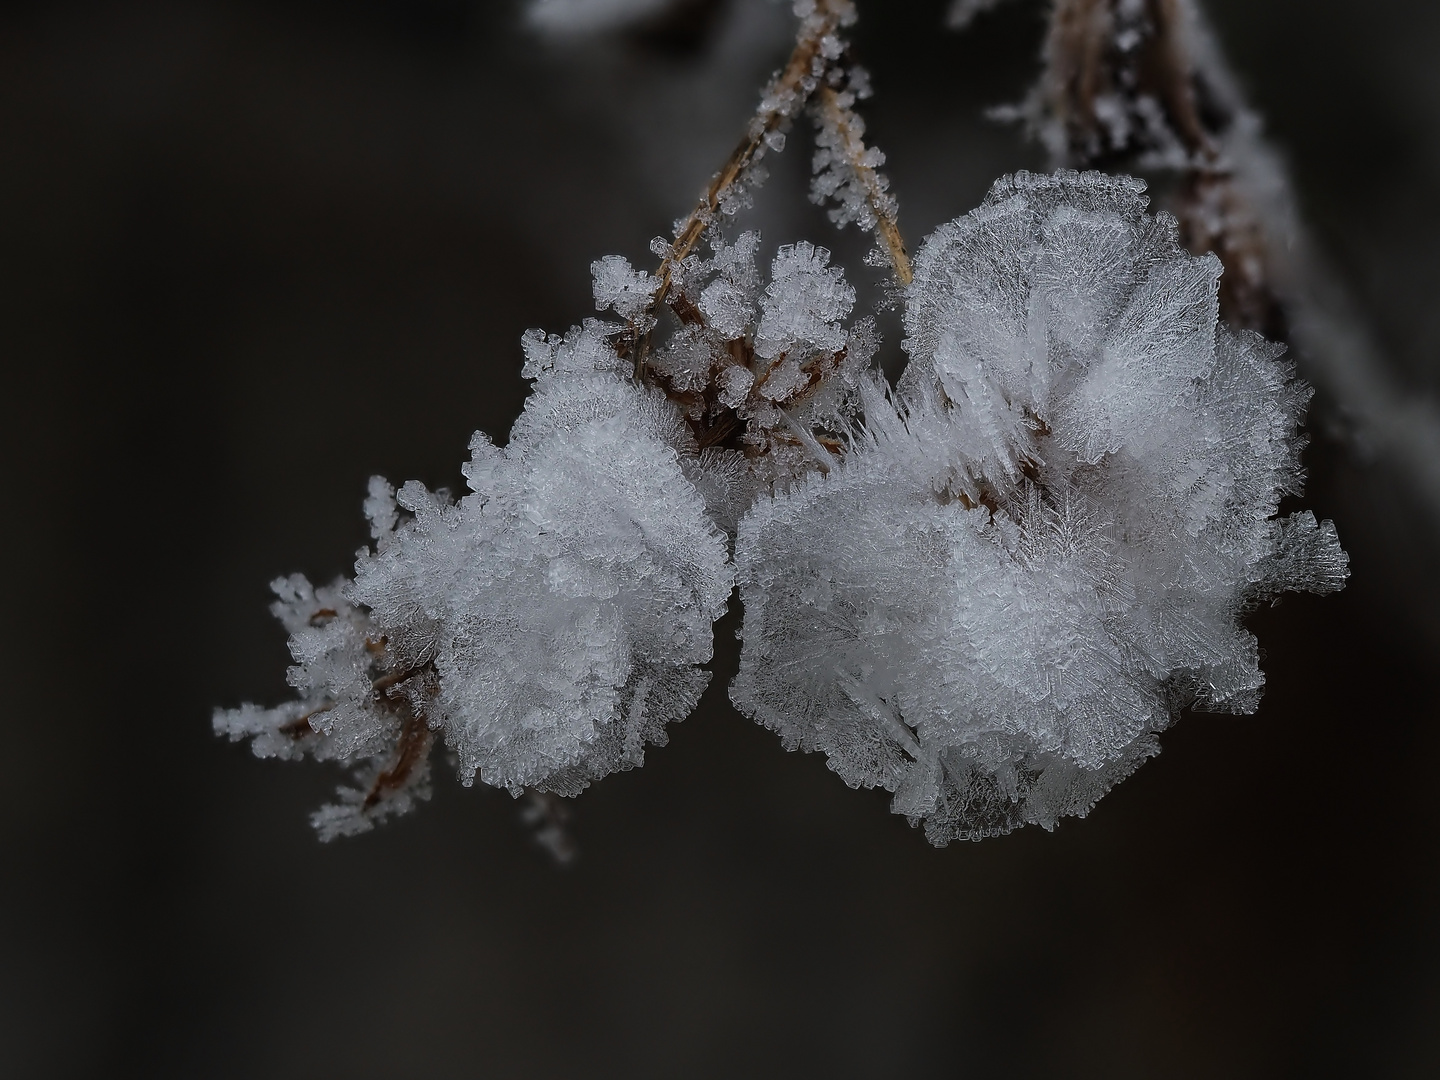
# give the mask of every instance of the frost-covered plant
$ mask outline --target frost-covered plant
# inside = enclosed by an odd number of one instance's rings
[[[1305,512],[1277,518],[1280,499],[1301,489],[1298,427],[1309,393],[1280,358],[1283,348],[1218,322],[1219,259],[1182,250],[1174,218],[1147,215],[1143,182],[1091,172],[1002,178],[979,209],[936,230],[912,263],[899,234],[896,204],[852,107],[869,90],[840,33],[855,15],[849,0],[796,0],[797,45],[768,87],[741,143],[671,240],[655,240],[656,274],[609,255],[591,265],[598,318],[555,336],[532,329],[522,341],[531,394],[504,447],[475,434],[462,497],[373,478],[365,508],[375,545],[358,553],[354,577],[316,590],[301,576],[277,580],[274,610],[290,634],[296,702],[216,712],[215,727],[265,756],[310,756],[351,766],[357,781],[313,818],[322,838],[363,831],[427,795],[431,742],[443,740],[461,777],[530,795],[546,846],[567,851],[553,796],[573,796],[604,775],[637,766],[708,685],[714,625],[739,581],[745,643],[731,699],[793,748],[821,750],[846,782],[894,791],[893,806],[940,844],[1080,814],[1159,747],[1156,738],[1182,708],[1250,712],[1262,686],[1256,642],[1238,623],[1249,606],[1287,590],[1334,591],[1348,572],[1332,526]],[[870,231],[902,301],[909,365],[893,392],[872,364],[880,339],[873,319],[852,317],[857,294],[826,249],[804,239],[784,244],[762,268],[759,233],[728,228],[763,176],[757,164],[807,107],[816,123],[813,199],[834,203],[831,219]]]
[[[894,810],[924,824],[932,842],[983,837],[1086,812],[1105,791],[1159,749],[1156,737],[1181,707],[1253,712],[1262,682],[1255,640],[1236,621],[1247,606],[1286,590],[1334,591],[1343,585],[1347,565],[1332,528],[1306,512],[1276,519],[1279,500],[1301,487],[1296,427],[1309,394],[1264,339],[1217,325],[1218,259],[1188,255],[1177,245],[1175,220],[1147,216],[1141,184],[1126,177],[1063,173],[1003,178],[978,210],[937,230],[920,250],[905,305],[909,366],[891,399],[873,382],[853,449],[829,473],[759,499],[741,524],[736,553],[745,618],[740,672],[730,692],[736,704],[796,748],[821,750],[847,783],[894,790]]]
[[[601,776],[642,763],[645,745],[665,743],[665,725],[689,714],[707,683],[714,620],[724,611],[733,583],[725,536],[715,526],[686,470],[701,471],[693,435],[661,392],[632,381],[605,338],[606,324],[591,320],[562,339],[528,336],[526,373],[537,383],[503,450],[477,432],[464,473],[472,491],[456,502],[411,480],[397,492],[377,476],[366,504],[376,548],[360,553],[354,580],[315,593],[302,578],[276,582],[296,664],[290,678],[302,701],[266,712],[247,707],[217,715],[217,726],[233,734],[256,734],[256,754],[290,756],[310,745],[321,758],[374,757],[399,735],[425,747],[386,772],[372,765],[368,788],[343,790],[341,802],[318,813],[316,825],[325,836],[368,829],[376,806],[389,806],[423,782],[430,731],[439,732],[454,752],[463,781],[573,795]]]
[[[1262,118],[1248,103],[1197,0],[1044,0],[1049,15],[1039,80],[1020,106],[996,111],[1019,120],[1045,148],[1051,167],[1129,172],[1153,178],[1165,192],[1160,205],[1178,218],[1181,244],[1191,251],[1213,251],[1227,268],[1220,285],[1220,317],[1235,329],[1251,329],[1291,345],[1302,372],[1328,394],[1337,413],[1367,447],[1384,455],[1410,477],[1411,488],[1440,520],[1440,408],[1397,385],[1390,361],[1302,221],[1283,157],[1266,139]],[[1001,0],[952,0],[951,23],[959,28]]]

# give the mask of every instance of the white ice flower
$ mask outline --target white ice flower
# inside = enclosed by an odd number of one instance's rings
[[[290,632],[298,702],[271,711],[249,706],[216,713],[215,727],[233,738],[251,737],[257,755],[339,760],[358,769],[358,785],[314,817],[323,838],[360,831],[427,794],[429,740],[437,732],[455,752],[463,779],[480,778],[518,794],[526,787],[573,795],[601,776],[642,763],[645,745],[665,743],[665,726],[688,715],[708,682],[714,622],[725,609],[733,583],[727,543],[694,483],[715,483],[724,466],[701,454],[678,410],[660,391],[636,383],[609,341],[623,328],[593,320],[564,336],[526,335],[527,372],[537,384],[504,449],[477,432],[465,473],[472,491],[457,501],[411,480],[397,492],[377,477],[364,504],[377,545],[358,556],[355,579],[315,591],[300,577],[278,581],[276,612]]]
[[[744,652],[731,698],[793,748],[822,750],[846,782],[895,791],[894,809],[925,825],[933,842],[987,836],[1085,811],[1113,784],[1158,750],[1156,738],[1182,706],[1237,712],[1253,711],[1262,682],[1255,640],[1237,621],[1248,605],[1284,590],[1334,591],[1348,572],[1332,526],[1305,513],[1277,519],[1278,500],[1300,488],[1297,426],[1309,395],[1272,345],[1217,325],[1217,260],[1187,255],[1176,243],[1174,221],[1147,215],[1140,182],[1094,174],[1020,175],[999,180],[979,209],[937,230],[917,255],[905,316],[910,364],[892,400],[877,382],[867,390],[865,434],[837,468],[756,504],[740,525],[736,558],[745,613]]]
[[[518,792],[525,787],[574,795],[594,779],[641,763],[646,744],[663,744],[665,725],[688,716],[710,676],[699,668],[712,654],[712,623],[723,613],[732,586],[726,539],[710,519],[681,459],[697,457],[693,438],[670,401],[617,371],[554,374],[541,378],[504,449],[477,433],[466,473],[472,492],[452,505],[408,484],[399,495],[413,516],[359,561],[350,596],[367,607],[399,651],[434,665],[439,685],[427,713],[459,758],[461,774]]]

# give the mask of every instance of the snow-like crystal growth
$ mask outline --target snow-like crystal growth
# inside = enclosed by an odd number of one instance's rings
[[[877,381],[865,390],[866,429],[839,465],[758,502],[740,524],[735,560],[745,612],[741,668],[730,694],[739,708],[779,734],[787,747],[821,751],[846,782],[894,791],[893,806],[940,844],[1084,814],[1109,787],[1159,750],[1156,737],[1182,708],[1253,712],[1263,683],[1255,640],[1237,621],[1250,605],[1286,590],[1333,591],[1343,586],[1348,565],[1331,525],[1305,512],[1278,519],[1279,500],[1302,486],[1297,428],[1309,396],[1275,346],[1217,324],[1218,261],[1179,248],[1172,218],[1148,216],[1141,182],[1094,173],[1018,174],[998,181],[979,209],[935,231],[915,260],[905,319],[910,364],[892,398]]]
[[[1299,422],[1310,395],[1272,344],[1218,324],[1219,261],[1183,252],[1170,217],[1149,217],[1140,181],[1075,172],[1002,178],[977,210],[936,230],[917,255],[904,318],[909,366],[893,393],[870,365],[879,342],[872,319],[847,325],[856,294],[825,249],[803,242],[780,247],[764,280],[753,232],[680,258],[661,240],[662,275],[637,271],[616,255],[593,263],[595,301],[627,321],[589,320],[562,337],[531,330],[521,341],[533,390],[505,448],[475,434],[463,497],[373,478],[365,505],[376,546],[358,553],[355,578],[317,589],[298,576],[274,583],[294,659],[292,705],[217,712],[215,727],[265,756],[311,756],[352,766],[357,781],[313,818],[323,837],[359,832],[428,795],[430,742],[442,736],[466,781],[572,796],[605,774],[635,766],[708,685],[713,628],[737,576],[745,604],[744,647],[731,698],[793,748],[823,751],[846,782],[892,790],[894,807],[940,844],[1079,815],[1160,747],[1157,738],[1182,708],[1251,712],[1263,684],[1256,642],[1238,622],[1249,606],[1288,590],[1336,591],[1348,573],[1333,527],[1305,512],[1278,517],[1280,499],[1301,489]]]
[[[713,255],[704,268],[712,277],[699,294],[697,306],[714,332],[726,339],[738,338],[747,333],[754,319],[760,284],[755,258],[760,242],[759,232],[749,231],[740,234],[731,245],[718,238],[712,242]]]
[[[276,611],[290,632],[299,702],[272,711],[249,707],[216,713],[216,729],[234,738],[251,737],[257,755],[291,757],[304,753],[361,767],[360,784],[314,818],[323,837],[365,830],[383,813],[403,811],[425,788],[430,732],[440,733],[458,759],[462,779],[479,778],[518,795],[525,787],[571,796],[599,777],[642,763],[645,745],[665,743],[665,726],[688,715],[708,682],[714,621],[724,612],[733,583],[726,536],[714,523],[695,484],[725,487],[724,465],[701,453],[679,411],[659,390],[638,384],[611,342],[625,328],[591,319],[562,338],[532,332],[525,337],[526,375],[537,382],[505,448],[476,433],[464,472],[472,491],[457,501],[411,480],[397,492],[377,477],[364,506],[377,544],[358,553],[355,580],[314,591],[301,577],[278,582]],[[599,264],[596,285],[621,283],[601,300],[625,297],[628,267]]]
[[[623,318],[635,318],[647,310],[660,283],[658,279],[646,272],[634,270],[624,256],[608,255],[591,264],[593,296],[598,310],[603,311],[612,309]]]
[[[461,773],[517,793],[524,787],[575,795],[596,778],[641,763],[645,744],[664,744],[664,725],[688,716],[710,676],[698,667],[712,656],[712,624],[724,610],[732,584],[726,539],[710,519],[681,459],[698,456],[691,433],[665,395],[630,379],[605,341],[607,325],[593,320],[564,339],[526,342],[537,385],[503,450],[477,432],[464,473],[473,492],[452,505],[412,482],[399,491],[399,504],[414,514],[359,561],[351,596],[367,607],[403,653],[433,663],[439,683],[429,714],[459,758]]]
[[[837,96],[835,111],[818,110],[810,199],[815,204],[835,203],[826,214],[840,229],[853,222],[866,232],[876,228],[878,213],[893,219],[897,211],[897,201],[888,192],[889,180],[875,171],[886,162],[885,154],[876,147],[866,147],[863,142],[865,123],[853,110],[854,103],[860,96],[853,87],[868,85],[868,76],[858,68],[851,71],[850,88]],[[874,190],[868,184],[862,170],[873,178]]]
[[[337,761],[356,768],[356,785],[338,789],[339,801],[316,812],[311,819],[323,839],[363,832],[390,815],[408,811],[417,799],[429,798],[428,730],[418,727],[406,742],[401,735],[415,720],[414,706],[434,688],[428,672],[404,681],[392,677],[399,672],[385,655],[382,629],[347,597],[343,579],[315,589],[301,574],[271,582],[278,599],[270,608],[290,635],[289,645],[295,663],[287,674],[300,699],[270,710],[251,705],[215,712],[214,729],[234,740],[249,738],[256,757],[299,758],[308,755],[323,761]],[[402,742],[413,756],[402,775],[393,769],[394,750]],[[383,494],[373,481],[367,509]]]

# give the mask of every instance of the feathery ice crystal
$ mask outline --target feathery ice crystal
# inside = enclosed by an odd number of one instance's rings
[[[904,316],[910,364],[892,397],[876,382],[865,393],[865,426],[838,467],[756,502],[740,527],[735,557],[745,614],[741,668],[730,694],[737,705],[796,748],[821,750],[846,782],[895,791],[893,806],[940,844],[1084,814],[1105,791],[1159,749],[1156,737],[1181,708],[1253,712],[1262,683],[1255,640],[1236,621],[1249,604],[1287,590],[1334,591],[1346,580],[1347,562],[1331,526],[1304,512],[1277,520],[1278,500],[1300,489],[1298,423],[1309,395],[1274,347],[1253,333],[1233,334],[1217,321],[1218,260],[1180,250],[1173,218],[1146,215],[1143,183],[1096,173],[1021,174],[999,180],[978,210],[937,230],[920,250]]]
[[[562,339],[528,334],[526,374],[537,383],[503,450],[477,432],[464,471],[472,492],[455,502],[412,481],[397,492],[375,477],[366,507],[377,546],[359,555],[354,581],[314,591],[302,577],[278,581],[276,612],[290,629],[298,703],[270,711],[247,707],[217,714],[216,727],[236,737],[253,734],[256,755],[365,761],[358,789],[342,789],[340,802],[317,813],[314,824],[326,836],[366,830],[380,811],[407,809],[411,791],[422,791],[431,729],[444,733],[467,783],[473,776],[518,794],[526,787],[573,796],[595,779],[640,764],[646,743],[664,744],[664,726],[689,714],[707,683],[713,621],[723,612],[733,585],[725,535],[711,522],[686,470],[703,473],[690,430],[661,391],[634,383],[605,338],[616,327],[591,320]],[[412,759],[383,767],[405,734],[416,746]]]

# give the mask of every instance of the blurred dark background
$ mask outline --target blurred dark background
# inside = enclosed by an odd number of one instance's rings
[[[508,795],[458,786],[440,765],[432,804],[367,838],[320,846],[305,821],[339,778],[319,766],[265,763],[209,734],[212,706],[284,698],[285,642],[266,610],[270,578],[296,569],[329,580],[367,537],[359,506],[370,473],[455,485],[472,429],[504,436],[523,399],[518,338],[529,325],[558,331],[589,313],[588,262],[609,251],[647,262],[646,243],[683,212],[739,134],[763,78],[787,51],[787,10],[755,0],[609,37],[555,42],[525,28],[518,4],[428,0],[9,4],[0,18],[0,444],[12,494],[4,530],[6,702],[0,808],[0,1058],[6,1076],[365,1077],[1431,1077],[1440,1075],[1440,939],[1437,935],[1436,527],[1389,465],[1335,435],[1339,402],[1316,401],[1308,505],[1336,520],[1355,575],[1338,598],[1293,597],[1251,619],[1267,654],[1268,694],[1255,717],[1188,716],[1164,738],[1165,751],[1080,822],[936,852],[873,792],[851,792],[813,756],[792,755],[725,704],[736,617],[719,628],[716,685],[643,770],[603,781],[573,805],[580,860],[562,871],[533,846]],[[1210,0],[1219,36],[1292,165],[1307,216],[1414,394],[1437,390],[1440,268],[1440,7],[1424,0]],[[864,112],[894,182],[911,246],[937,223],[973,207],[995,175],[1041,161],[1014,131],[984,121],[983,107],[1016,100],[1035,75],[1043,12],[1030,0],[988,14],[963,36],[942,31],[943,2],[862,3],[856,45],[878,88]],[[803,195],[809,139],[796,133],[752,217],[772,242],[830,235]],[[853,268],[864,245],[830,236]]]

